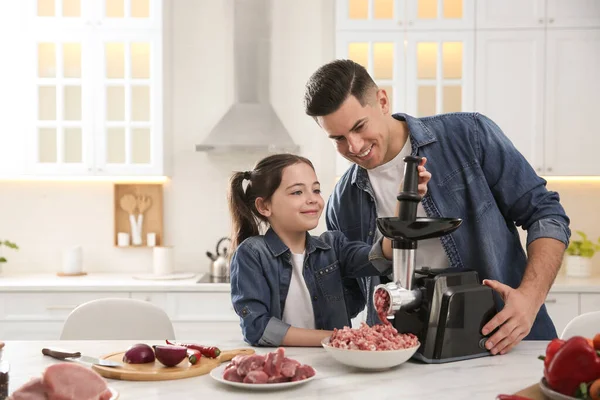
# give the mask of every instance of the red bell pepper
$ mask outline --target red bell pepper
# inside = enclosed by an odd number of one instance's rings
[[[557,351],[564,345],[565,341],[561,339],[555,338],[547,345],[545,356],[539,356],[538,358],[542,360],[544,360],[544,368],[548,368],[549,365]]]
[[[178,343],[167,340],[166,339],[166,343],[170,345],[175,345],[185,347],[189,349],[194,349],[200,351],[203,356],[211,358],[215,358],[219,356],[221,352],[219,348],[211,346],[210,347],[197,344],[185,343]]]
[[[574,396],[581,383],[588,383],[600,377],[600,358],[597,354],[594,348],[590,346],[586,338],[580,336],[576,336],[567,340],[556,352],[552,358],[548,367],[544,369],[544,375],[550,387],[558,392],[568,396]]]

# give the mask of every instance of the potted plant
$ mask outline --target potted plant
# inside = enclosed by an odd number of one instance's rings
[[[19,249],[17,245],[14,243],[7,240],[0,240],[0,274],[2,271],[2,264],[7,262],[6,258],[2,256],[2,246],[4,246],[12,249],[17,250]]]
[[[589,277],[591,274],[591,260],[596,251],[600,250],[600,237],[598,240],[598,245],[589,240],[586,234],[581,231],[575,231],[581,238],[581,240],[571,240],[567,249],[566,248],[567,255],[565,260],[567,275],[577,277]]]

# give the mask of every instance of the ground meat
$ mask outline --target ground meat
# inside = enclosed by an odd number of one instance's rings
[[[395,328],[390,324],[386,325],[380,324],[370,327],[364,321],[359,329],[352,329],[348,327],[341,329],[335,329],[330,339],[330,346],[343,349],[360,350],[377,351],[407,349],[420,345],[417,337],[413,334],[399,334]]]
[[[375,294],[375,303],[374,305],[378,316],[381,322],[385,325],[391,325],[387,317],[387,313],[389,309],[390,305],[390,297],[387,291],[382,289],[378,289]]]
[[[237,356],[226,367],[223,374],[223,379],[236,382],[242,382],[251,384],[268,383],[278,383],[296,381],[307,379],[315,375],[314,369],[308,365],[304,365],[295,360],[285,357],[285,350],[279,347],[276,351],[263,355]]]

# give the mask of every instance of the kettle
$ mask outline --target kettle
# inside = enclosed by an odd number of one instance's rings
[[[230,275],[230,268],[228,256],[228,247],[221,247],[223,243],[228,241],[231,245],[231,240],[227,237],[223,237],[217,242],[216,249],[216,254],[212,254],[209,250],[205,254],[212,260],[210,270],[210,274],[212,277],[223,278],[228,278]]]

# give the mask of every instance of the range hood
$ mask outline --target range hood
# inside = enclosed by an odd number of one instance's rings
[[[298,152],[299,148],[294,142],[275,112],[270,102],[271,24],[271,13],[270,0],[234,0],[234,89],[234,103],[201,144],[196,144],[196,151],[230,152],[236,151],[257,153]]]

